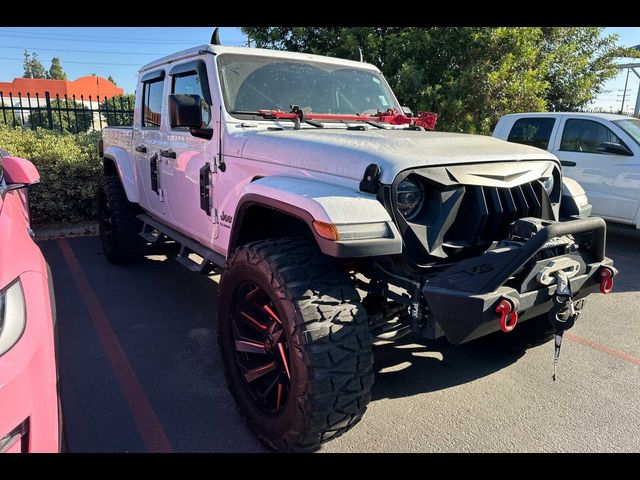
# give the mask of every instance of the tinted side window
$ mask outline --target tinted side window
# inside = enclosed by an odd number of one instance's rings
[[[172,93],[177,94],[184,94],[199,95],[200,98],[203,122],[203,127],[208,125],[211,118],[211,107],[205,101],[199,74],[195,71],[191,71],[182,74],[174,75],[172,81]]]
[[[163,85],[163,79],[156,79],[148,82],[144,82],[143,87],[143,111],[142,126],[149,128],[159,128],[161,124],[161,114]]]
[[[508,137],[509,142],[525,144],[543,149],[547,149],[552,131],[555,123],[555,118],[548,118],[535,117],[531,118],[521,118],[515,122]]]
[[[560,150],[588,153],[603,153],[601,146],[602,143],[607,142],[616,143],[624,145],[621,139],[608,128],[601,123],[589,120],[571,119],[565,123]]]

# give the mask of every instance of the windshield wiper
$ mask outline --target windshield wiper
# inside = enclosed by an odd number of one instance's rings
[[[355,120],[339,120],[343,123],[347,125],[347,129],[353,129],[351,130],[361,129],[357,127],[365,128],[361,126],[349,126],[349,123],[356,122],[362,122],[377,128],[380,129],[388,129],[383,124],[370,120],[362,119],[359,119]]]
[[[288,120],[292,120],[299,130],[299,124],[300,122],[308,124],[317,128],[324,128],[324,125],[321,123],[313,120],[298,116],[296,112],[290,112],[296,115],[289,115],[285,117],[282,117],[272,114],[271,111],[234,111],[229,112],[233,114],[259,116],[265,119],[272,120],[279,120],[283,119]]]

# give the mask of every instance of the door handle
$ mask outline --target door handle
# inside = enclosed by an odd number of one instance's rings
[[[160,154],[162,157],[176,159],[176,152],[172,150],[160,150]]]
[[[135,151],[141,153],[146,153],[147,151],[146,146],[144,145],[139,145],[135,147]]]
[[[561,162],[560,162],[562,166],[573,167],[574,167],[577,165],[576,162],[573,161],[561,160]]]

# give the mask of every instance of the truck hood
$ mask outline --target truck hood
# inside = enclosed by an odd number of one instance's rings
[[[258,131],[252,134],[244,144],[241,154],[244,158],[290,166],[294,168],[315,171],[357,180],[361,180],[366,167],[372,163],[378,164],[382,171],[380,182],[390,184],[397,174],[406,169],[430,166],[503,161],[551,160],[559,161],[555,156],[542,149],[504,141],[490,136],[404,130],[376,130],[354,131],[339,129],[304,129],[298,130]]]

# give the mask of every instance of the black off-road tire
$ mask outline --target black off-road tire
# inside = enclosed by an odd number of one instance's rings
[[[516,324],[516,326],[512,331],[507,333],[499,331],[492,335],[493,339],[497,342],[500,347],[508,352],[523,352],[530,348],[541,345],[550,341],[553,339],[553,328],[546,313],[529,319],[523,322]]]
[[[357,292],[350,278],[334,259],[324,256],[314,244],[306,240],[294,238],[285,238],[254,242],[238,248],[227,262],[218,290],[218,337],[227,383],[241,414],[250,428],[267,446],[279,451],[314,451],[323,443],[341,435],[360,421],[368,405],[374,375],[372,344],[367,317]],[[231,317],[236,290],[247,280],[261,287],[268,295],[282,317],[282,323],[289,345],[291,371],[289,396],[277,415],[266,415],[256,407],[250,396],[236,360]]]
[[[144,254],[144,240],[138,235],[142,228],[142,222],[135,217],[140,211],[136,205],[128,201],[122,183],[117,175],[104,175],[101,180],[98,195],[98,214],[100,238],[105,256],[109,262],[116,264],[122,264],[139,260]]]

